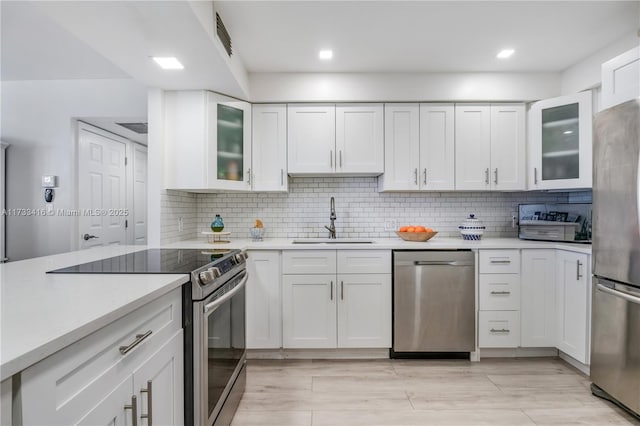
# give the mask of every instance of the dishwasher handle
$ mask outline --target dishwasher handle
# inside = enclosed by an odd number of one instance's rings
[[[417,261],[404,263],[407,265],[424,266],[474,266],[474,261],[462,261],[454,260],[450,261],[444,260],[439,260],[437,261]],[[398,262],[399,266],[403,264],[402,262]]]

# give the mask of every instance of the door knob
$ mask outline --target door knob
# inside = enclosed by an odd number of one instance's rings
[[[100,238],[96,236],[95,235],[85,234],[84,234],[82,238],[86,241],[91,240],[89,239]]]

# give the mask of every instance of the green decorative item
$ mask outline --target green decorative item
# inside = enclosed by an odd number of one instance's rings
[[[224,224],[222,219],[220,215],[216,214],[214,221],[211,224],[211,228],[213,232],[221,232],[224,228]]]

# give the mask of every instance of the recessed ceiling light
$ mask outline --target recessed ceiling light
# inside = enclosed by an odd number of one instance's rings
[[[328,60],[332,59],[333,55],[333,54],[332,50],[328,49],[324,49],[319,51],[319,55],[318,55],[321,60]]]
[[[152,57],[152,58],[161,68],[166,69],[182,69],[185,67],[174,57]]]
[[[497,54],[497,58],[501,59],[505,59],[510,57],[515,51],[514,49],[503,49]]]

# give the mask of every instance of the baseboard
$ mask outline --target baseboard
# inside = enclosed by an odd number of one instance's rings
[[[561,351],[559,351],[559,357],[566,362],[583,373],[588,376],[590,376],[590,366],[584,364],[568,355]]]
[[[479,358],[506,358],[529,357],[557,357],[559,351],[555,348],[484,348],[478,350],[479,354]]]
[[[389,348],[374,348],[372,349],[251,349],[247,350],[247,359],[389,359]]]

